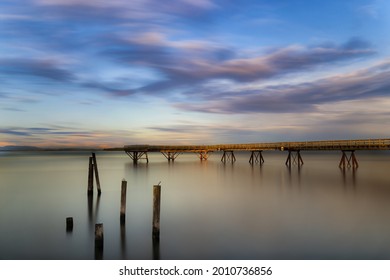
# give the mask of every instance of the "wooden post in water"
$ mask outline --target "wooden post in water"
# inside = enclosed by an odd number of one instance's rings
[[[358,162],[356,158],[354,152],[356,151],[351,151],[352,166],[354,170],[355,169],[359,167]]]
[[[127,181],[123,179],[122,181],[121,188],[121,199],[120,216],[120,223],[123,224],[125,223],[126,203],[126,199],[127,185]]]
[[[101,190],[99,177],[97,163],[96,157],[95,153],[92,153],[93,164],[95,175],[96,182],[98,191],[98,195],[102,194],[101,193]]]
[[[339,168],[345,169],[345,165],[346,157],[345,151],[342,151],[342,157],[339,164]]]
[[[153,188],[153,231],[152,233],[153,239],[159,239],[160,233],[160,212],[161,192],[161,185],[154,185]]]
[[[261,166],[264,162],[264,159],[262,155],[262,151],[260,150],[258,151],[251,151],[251,155],[249,161],[249,162],[251,165],[255,164],[260,163]]]
[[[89,164],[88,181],[88,195],[92,195],[93,193],[93,161],[92,157],[89,157]]]
[[[349,169],[351,167],[354,169],[358,168],[359,166],[356,158],[354,152],[356,151],[352,150],[342,150],[342,157],[339,164],[339,168],[345,169],[346,165]],[[350,154],[349,156],[345,153],[350,152]]]
[[[99,224],[95,224],[95,248],[102,250],[103,249],[104,241],[103,228],[103,224],[101,223]]]
[[[221,161],[224,163],[229,162],[234,163],[236,160],[234,153],[234,151],[232,150],[230,151],[224,150],[223,157],[222,155]]]
[[[73,229],[73,218],[71,217],[67,217],[66,220],[66,230],[67,232],[71,232]]]
[[[292,164],[297,164],[299,169],[304,163],[303,160],[300,154],[300,150],[290,150],[289,148],[288,153],[289,153],[285,164],[286,164],[290,169]]]

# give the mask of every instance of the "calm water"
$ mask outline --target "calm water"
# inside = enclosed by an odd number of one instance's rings
[[[349,170],[343,172],[337,167],[342,152],[302,153],[305,164],[300,170],[296,165],[290,171],[284,164],[287,154],[282,152],[264,152],[265,164],[252,166],[248,162],[250,153],[236,153],[237,161],[234,165],[220,163],[221,154],[213,153],[207,162],[200,162],[195,154],[180,155],[174,164],[169,164],[161,154],[149,154],[150,163],[134,166],[128,156],[122,152],[98,152],[97,156],[102,192],[99,198],[95,193],[91,201],[86,198],[89,153],[71,153],[67,152],[49,153],[4,153],[0,154],[0,259],[93,259],[100,256],[94,250],[94,223],[104,223],[104,259],[358,259],[390,259],[390,152],[356,152],[360,166],[356,172]],[[160,245],[153,246],[151,235],[152,213],[152,186],[160,181],[162,186]],[[126,226],[120,226],[120,188],[122,179],[128,180]],[[68,216],[74,217],[74,232],[66,232],[65,221]]]

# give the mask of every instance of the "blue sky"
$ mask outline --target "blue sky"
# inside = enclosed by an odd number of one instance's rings
[[[314,0],[281,1],[186,0],[161,1],[157,0],[24,0],[18,1],[0,0],[0,145],[71,146],[91,146],[110,147],[131,144],[201,144],[343,139],[388,138],[390,119],[390,35],[390,2],[385,0],[318,1]]]

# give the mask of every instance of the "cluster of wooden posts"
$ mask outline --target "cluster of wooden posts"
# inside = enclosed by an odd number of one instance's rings
[[[152,234],[153,242],[159,242],[160,234],[160,215],[161,193],[161,187],[160,183],[153,186],[153,211]],[[88,184],[87,195],[92,197],[93,193],[93,185],[94,173],[96,182],[98,194],[100,196],[102,192],[101,191],[99,176],[98,171],[97,162],[95,153],[92,153],[92,155],[89,159]],[[121,226],[125,224],[126,212],[126,204],[127,182],[124,178],[121,184],[121,192],[120,215],[120,222]],[[95,226],[95,250],[102,252],[104,245],[104,238],[103,223],[96,223]],[[66,232],[72,232],[74,224],[73,221],[73,217],[66,217]]]

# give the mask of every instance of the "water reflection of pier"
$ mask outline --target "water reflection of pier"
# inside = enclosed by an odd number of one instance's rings
[[[132,160],[135,165],[142,159],[149,163],[148,153],[155,152],[159,152],[163,154],[169,162],[174,162],[177,157],[183,153],[194,153],[198,155],[201,161],[207,160],[210,154],[218,151],[223,153],[221,160],[224,163],[233,163],[237,160],[233,152],[242,151],[246,151],[250,152],[249,164],[263,164],[265,161],[262,152],[274,150],[289,152],[285,164],[289,167],[296,165],[300,166],[304,164],[303,158],[300,151],[332,151],[337,150],[342,152],[341,159],[339,165],[340,168],[358,168],[358,162],[354,151],[361,150],[390,150],[390,139],[369,139],[365,140],[343,140],[321,141],[289,142],[258,143],[248,144],[230,144],[208,145],[126,145],[123,149]]]

